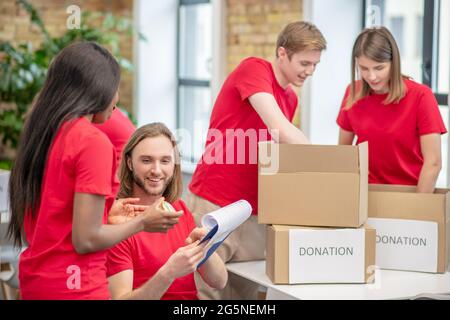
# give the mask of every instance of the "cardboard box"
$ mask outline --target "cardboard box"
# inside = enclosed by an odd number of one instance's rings
[[[450,189],[436,189],[435,194],[420,194],[415,192],[416,186],[369,185],[369,219],[368,224],[377,229],[377,264],[380,268],[415,271],[444,273],[448,269],[450,258]]]
[[[8,203],[9,203],[8,194],[8,187],[9,181],[10,171],[8,171],[0,169],[0,212],[5,212],[9,210]]]
[[[278,284],[323,283],[368,283],[374,281],[375,247],[375,230],[366,226],[356,229],[308,228],[304,227],[272,225],[267,227],[266,273],[273,283]]]
[[[259,142],[258,173],[258,223],[265,224],[340,227],[359,227],[365,223],[367,219],[368,173],[368,144],[364,143],[357,146],[330,146],[277,144],[269,142]]]

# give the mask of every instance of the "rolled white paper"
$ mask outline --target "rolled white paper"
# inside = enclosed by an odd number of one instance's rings
[[[203,216],[202,221],[202,225],[209,230],[213,229],[215,226],[219,226],[217,231],[211,240],[212,243],[218,242],[223,240],[226,236],[249,218],[252,212],[252,208],[249,202],[245,200],[240,200],[231,204],[209,213]]]

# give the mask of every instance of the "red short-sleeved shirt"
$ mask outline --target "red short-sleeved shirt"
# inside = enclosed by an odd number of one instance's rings
[[[97,128],[103,132],[109,138],[115,149],[116,153],[116,158],[117,168],[120,164],[123,149],[131,136],[136,129],[133,124],[126,115],[121,112],[118,108],[113,110],[110,118],[105,122],[101,124],[94,124]],[[113,193],[114,197],[118,193],[120,185],[118,178],[116,178],[112,186]],[[108,199],[108,201],[112,201],[115,199]]]
[[[116,151],[117,159],[117,164],[120,164],[123,149],[127,142],[136,129],[134,125],[125,114],[121,112],[117,107],[112,113],[110,118],[105,122],[101,124],[95,124],[96,127],[106,134],[112,143]]]
[[[178,211],[183,209],[184,213],[179,219],[179,223],[166,233],[155,233],[141,232],[123,241],[119,244],[109,250],[107,264],[107,273],[108,277],[126,270],[133,270],[133,289],[137,289],[150,279],[168,260],[171,255],[181,247],[186,246],[185,240],[195,227],[195,223],[191,214],[182,200],[178,200],[171,205]],[[162,296],[161,300],[198,300],[193,273],[183,277],[177,278],[168,289],[166,293]]]
[[[25,234],[29,247],[20,255],[19,274],[21,295],[23,299],[110,299],[106,274],[106,251],[80,255],[76,253],[72,243],[72,229],[74,193],[84,193],[111,196],[113,182],[116,168],[114,148],[106,136],[91,124],[85,117],[63,123],[51,146],[44,173],[41,195],[41,202],[35,219],[27,214],[24,225]],[[104,214],[104,222],[106,222],[106,215],[109,210],[111,203],[106,204]]]
[[[253,214],[257,214],[257,142],[272,139],[267,132],[267,127],[247,99],[254,94],[262,92],[273,94],[282,112],[288,120],[292,121],[298,102],[296,94],[290,87],[283,89],[276,80],[271,63],[263,59],[251,57],[244,60],[239,65],[228,77],[223,85],[213,108],[210,121],[209,132],[204,154],[198,164],[189,187],[193,193],[210,201],[220,206],[224,206],[241,199],[249,201],[253,208]],[[246,140],[244,147],[238,148],[239,137]],[[217,139],[218,133],[224,138]],[[242,134],[247,132],[247,138]]]
[[[355,133],[357,137],[357,144],[368,140],[369,146],[369,182],[377,184],[388,184],[417,185],[423,162],[420,143],[420,136],[433,133],[443,134],[447,132],[439,110],[437,102],[432,91],[426,86],[405,78],[404,82],[407,90],[405,97],[397,104],[393,103],[386,105],[382,104],[388,94],[372,94],[355,103],[349,110],[344,110],[345,102],[349,94],[348,87],[337,120],[338,125],[345,130]]]

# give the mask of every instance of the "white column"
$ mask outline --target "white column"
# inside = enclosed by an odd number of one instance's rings
[[[134,92],[135,106],[135,112],[139,126],[156,121],[165,123],[172,130],[176,130],[176,110],[177,76],[176,72],[177,60],[177,23],[178,1],[174,0],[155,1],[137,0],[134,3],[134,17],[137,28],[147,38],[147,42],[141,41],[135,41],[135,88]]]
[[[306,133],[314,144],[338,144],[338,127],[336,123],[336,119],[345,90],[350,81],[350,68],[351,54],[353,43],[362,28],[362,2],[358,0],[304,0],[304,20],[314,23],[320,29],[327,41],[328,49],[323,52],[321,60],[313,77],[308,80],[306,85],[302,90],[301,98],[302,116],[302,124]]]

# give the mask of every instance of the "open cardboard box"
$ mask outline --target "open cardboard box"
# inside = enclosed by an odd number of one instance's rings
[[[294,225],[305,226],[359,227],[367,221],[368,169],[368,143],[363,143],[357,146],[332,146],[277,144],[270,142],[259,142],[258,171],[258,223],[263,224]]]
[[[436,189],[433,194],[416,193],[416,186],[374,185],[370,184],[369,189],[369,196],[368,207],[369,217],[368,224],[377,229],[377,264],[380,268],[415,271],[445,273],[449,265],[450,257],[450,189]]]

